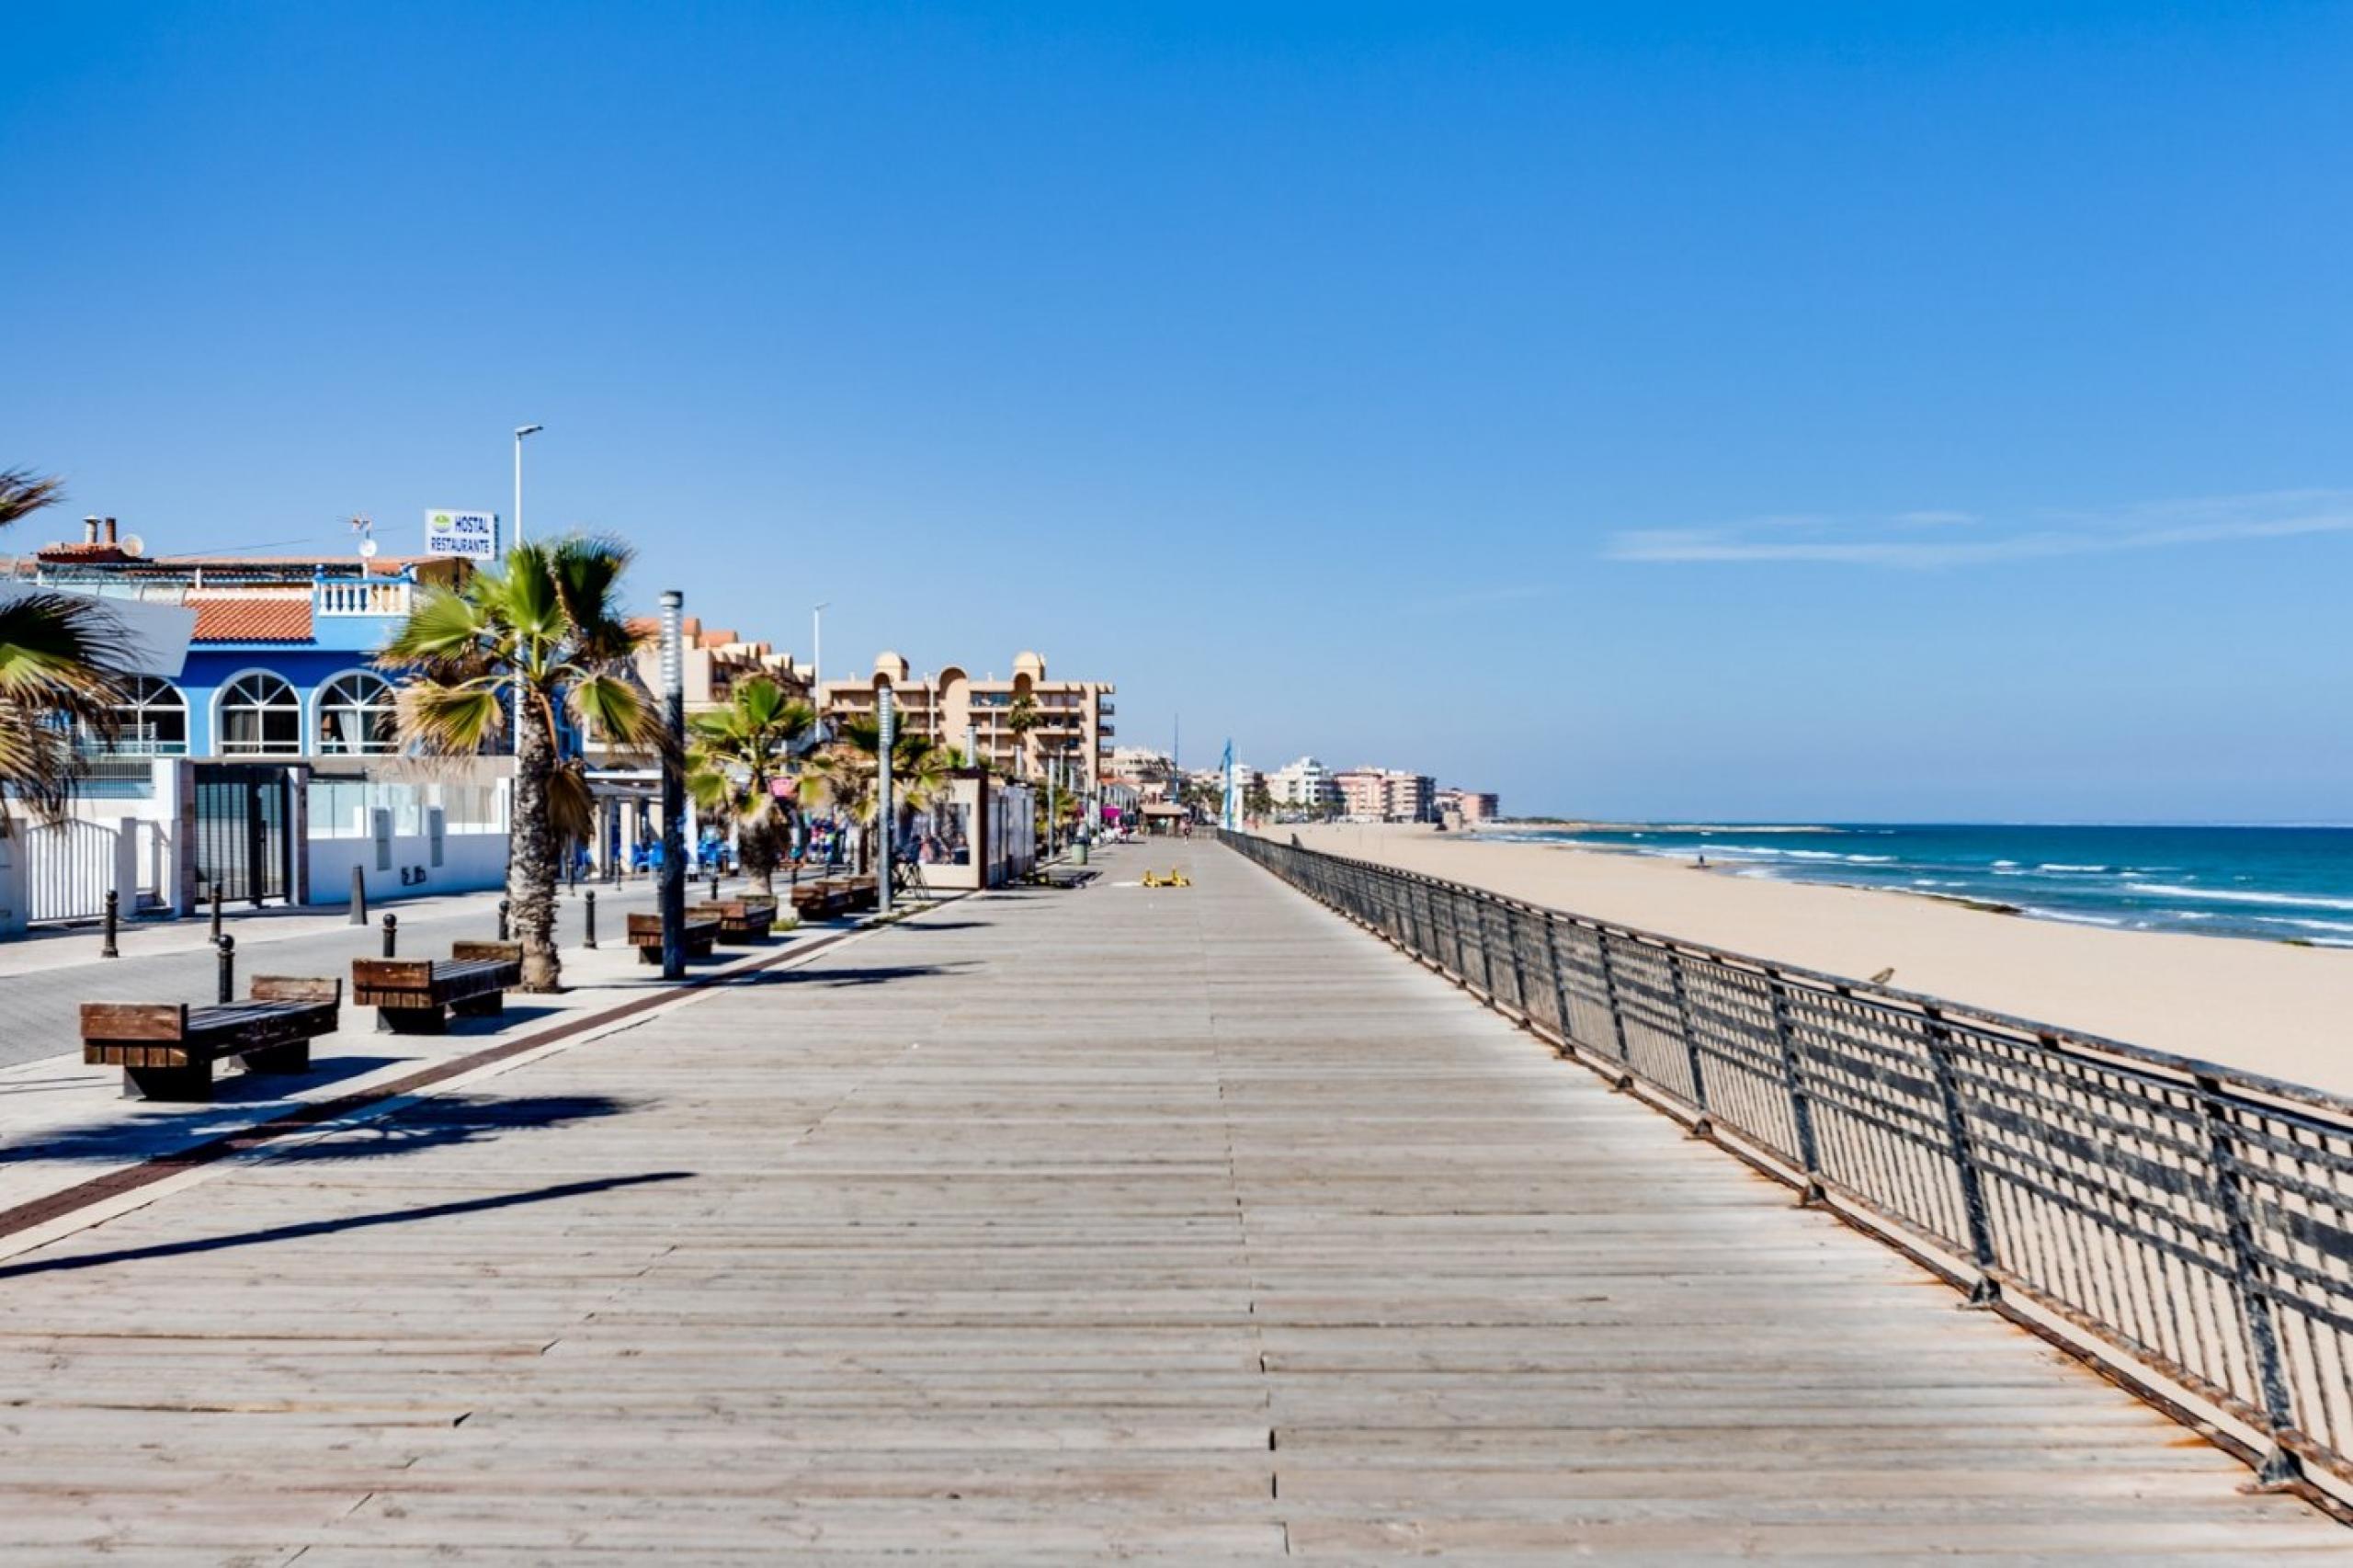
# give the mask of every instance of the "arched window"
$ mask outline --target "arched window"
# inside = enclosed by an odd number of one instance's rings
[[[301,747],[301,701],[293,687],[282,678],[266,672],[252,672],[238,678],[222,690],[218,702],[218,751],[223,755],[300,754]]]
[[[80,743],[86,752],[108,751],[124,756],[178,756],[187,754],[188,739],[187,699],[173,683],[154,676],[133,676],[125,682],[125,699],[114,708],[117,733],[110,745],[96,733],[85,730]]]
[[[323,754],[388,754],[397,748],[394,689],[389,680],[369,672],[354,672],[335,677],[321,689],[318,707],[318,751]]]

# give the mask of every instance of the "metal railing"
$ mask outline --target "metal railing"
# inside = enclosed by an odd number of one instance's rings
[[[2310,1488],[2306,1464],[2344,1484],[2353,1476],[2353,1101],[2312,1089],[1904,992],[1742,956],[1528,903],[1466,885],[1247,835],[1221,833],[1222,841],[1327,905],[1358,920],[1722,1142],[1758,1153],[1778,1174],[1956,1276],[1978,1304],[2057,1331],[2161,1400],[2147,1372],[2250,1429],[2260,1484]]]

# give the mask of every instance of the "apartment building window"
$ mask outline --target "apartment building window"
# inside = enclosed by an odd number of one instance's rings
[[[301,752],[301,701],[293,687],[282,678],[266,672],[253,672],[236,679],[222,692],[217,710],[219,720],[219,751],[223,755],[295,754]]]
[[[188,753],[188,704],[184,693],[170,682],[154,676],[138,676],[129,681],[124,700],[114,708],[117,732],[110,744],[92,732],[85,731],[80,746],[86,752],[108,751],[126,756],[179,756]]]
[[[392,753],[397,746],[396,706],[393,687],[385,677],[366,672],[352,672],[331,680],[321,691],[318,719],[319,752],[336,755]]]

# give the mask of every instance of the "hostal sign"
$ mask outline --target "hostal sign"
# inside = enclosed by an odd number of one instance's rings
[[[458,557],[490,560],[497,557],[497,518],[490,512],[445,509],[431,509],[426,513],[426,554],[434,557]]]

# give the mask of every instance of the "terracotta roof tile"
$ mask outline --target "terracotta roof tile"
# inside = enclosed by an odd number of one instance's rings
[[[118,543],[53,543],[41,547],[36,554],[40,561],[62,562],[83,562],[104,563],[127,562],[136,559],[126,552]]]
[[[192,640],[199,642],[307,642],[313,640],[312,605],[308,597],[296,599],[226,598],[190,599],[190,606],[198,612]]]

